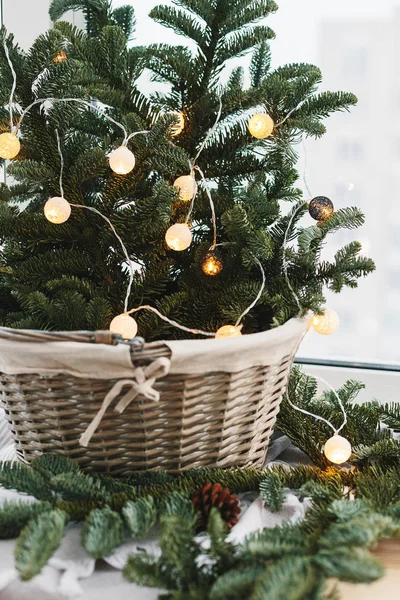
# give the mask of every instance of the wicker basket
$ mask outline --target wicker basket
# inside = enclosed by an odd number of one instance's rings
[[[115,403],[122,402],[125,390],[120,389],[112,405],[106,409],[87,448],[78,442],[102,407],[105,398],[119,383],[117,379],[100,380],[77,377],[62,371],[53,375],[44,374],[46,362],[40,367],[12,374],[5,366],[11,353],[18,356],[28,342],[33,349],[32,357],[38,362],[37,356],[48,346],[59,347],[67,355],[77,344],[85,344],[88,353],[94,352],[93,343],[110,344],[109,351],[114,351],[119,341],[107,332],[50,333],[0,329],[0,380],[1,402],[8,420],[19,458],[28,462],[42,453],[57,453],[74,459],[87,471],[104,471],[114,474],[128,474],[133,471],[164,469],[174,473],[195,467],[226,467],[250,465],[260,466],[264,463],[268,445],[296,351],[308,327],[307,321],[294,319],[283,326],[265,333],[233,338],[231,346],[245,358],[256,345],[259,357],[251,365],[244,359],[245,369],[220,370],[219,364],[227,364],[226,346],[215,340],[193,341],[191,348],[206,348],[211,360],[211,368],[199,374],[198,364],[189,353],[184,374],[172,370],[169,374],[154,381],[153,390],[159,397],[159,401],[138,395],[120,415],[115,412]],[[145,344],[136,339],[130,349],[133,366],[144,370],[161,358],[168,361],[171,357],[171,344],[163,343]],[[189,342],[173,342],[176,346]]]

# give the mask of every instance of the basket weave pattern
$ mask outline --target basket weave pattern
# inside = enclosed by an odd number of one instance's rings
[[[106,471],[113,474],[127,474],[135,470],[149,470],[164,469],[174,473],[195,467],[225,467],[249,465],[262,466],[288,378],[294,355],[292,351],[272,365],[252,367],[236,373],[215,372],[185,376],[173,374],[155,382],[154,389],[160,392],[160,402],[138,397],[121,415],[109,408],[88,447],[82,448],[78,441],[99,410],[106,395],[113,387],[117,380],[88,380],[64,374],[49,377],[38,374],[0,375],[1,400],[8,420],[19,457],[27,462],[44,453],[57,453],[74,459],[87,471]],[[170,350],[162,343],[145,347],[141,352],[132,351],[133,365],[145,367],[160,356],[169,357]]]

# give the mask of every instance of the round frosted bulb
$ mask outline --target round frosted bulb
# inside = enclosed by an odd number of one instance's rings
[[[329,461],[335,464],[342,464],[348,461],[352,453],[351,445],[348,440],[343,437],[339,435],[335,435],[327,441],[325,445],[324,450],[325,455]]]
[[[190,229],[187,224],[175,224],[168,229],[166,233],[165,239],[168,247],[173,250],[178,251],[183,251],[187,249],[190,245],[192,241],[192,234]]]
[[[195,179],[190,175],[182,176],[177,179],[174,184],[174,188],[178,193],[181,200],[187,202],[191,201],[193,199],[197,192],[198,187]]]
[[[176,122],[173,123],[170,128],[171,134],[174,138],[178,136],[182,133],[185,127],[185,117],[183,113],[178,111],[174,111],[169,114],[173,115],[176,119]]]
[[[221,339],[233,337],[238,337],[242,336],[241,329],[243,328],[240,326],[236,326],[229,325],[221,327],[217,332],[216,335],[216,339]]]
[[[67,221],[71,214],[71,206],[68,201],[64,198],[60,197],[53,197],[46,202],[44,209],[44,213],[47,220],[54,224],[61,224]]]
[[[113,171],[117,174],[121,175],[125,175],[129,173],[134,169],[136,161],[133,153],[125,146],[121,146],[112,152],[109,157],[110,166]]]
[[[115,334],[119,335],[125,339],[128,340],[135,338],[138,330],[138,326],[136,321],[130,316],[126,314],[121,314],[113,319],[110,325],[110,331]]]
[[[264,139],[270,136],[274,129],[274,122],[270,116],[266,114],[263,113],[254,115],[250,120],[248,127],[250,132],[252,136],[258,139]]]
[[[330,335],[336,332],[339,327],[340,323],[340,319],[338,315],[334,310],[330,309],[325,309],[322,315],[314,315],[311,322],[312,326],[316,332],[322,335]]]
[[[9,160],[16,157],[20,151],[21,146],[19,141],[15,134],[9,132],[7,133],[0,134],[0,158]]]

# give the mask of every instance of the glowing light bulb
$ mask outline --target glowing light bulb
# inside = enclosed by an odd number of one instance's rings
[[[177,251],[183,251],[187,249],[190,245],[192,241],[192,234],[189,225],[185,223],[180,223],[172,226],[167,230],[165,238],[167,244],[170,249]]]
[[[170,127],[170,131],[172,136],[175,137],[179,136],[183,131],[185,127],[185,117],[183,113],[178,111],[172,111],[174,112],[169,113],[175,117],[176,117],[176,123],[173,123]]]
[[[9,160],[15,158],[19,154],[21,146],[19,140],[16,135],[10,132],[0,134],[0,158]]]
[[[335,333],[339,327],[340,323],[340,319],[338,315],[334,310],[328,308],[324,310],[323,315],[314,315],[311,321],[312,326],[316,332],[322,335],[329,335]]]
[[[174,184],[174,187],[178,193],[181,200],[187,202],[191,201],[196,194],[198,187],[195,179],[191,174],[186,176],[182,176],[177,179]]]
[[[221,339],[233,337],[238,337],[242,336],[241,330],[243,326],[236,326],[228,325],[222,327],[217,331],[216,335],[216,339]]]
[[[213,252],[209,252],[206,256],[202,265],[202,270],[206,275],[211,276],[215,276],[219,274],[223,269],[223,263],[220,257]]]
[[[111,169],[117,174],[121,175],[125,175],[131,172],[135,168],[136,160],[134,154],[125,146],[121,146],[112,152],[109,156],[109,161]]]
[[[130,315],[126,314],[121,314],[113,319],[110,325],[110,331],[115,334],[119,335],[125,339],[128,340],[135,338],[138,330],[138,326],[136,321]]]
[[[61,63],[67,61],[67,55],[65,51],[64,50],[60,50],[53,59],[52,63]]]
[[[248,126],[250,132],[252,136],[258,139],[264,139],[268,137],[272,134],[275,125],[273,119],[269,115],[262,113],[253,116],[250,120]]]
[[[342,464],[348,461],[352,453],[351,445],[348,440],[343,437],[339,435],[335,435],[327,441],[324,448],[324,452],[329,461],[335,464]]]
[[[331,200],[326,197],[320,196],[315,198],[310,202],[309,206],[309,210],[310,216],[314,219],[318,221],[324,221],[328,219],[334,212],[334,206]]]
[[[51,223],[56,224],[61,224],[67,221],[71,214],[71,206],[68,201],[64,198],[60,197],[53,197],[47,201],[44,208],[44,212],[45,216]]]

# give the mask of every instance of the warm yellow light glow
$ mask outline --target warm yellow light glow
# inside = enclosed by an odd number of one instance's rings
[[[190,245],[192,241],[192,234],[189,225],[185,223],[180,223],[172,226],[167,230],[165,238],[167,244],[170,249],[177,251],[183,251],[187,249]]]
[[[138,330],[138,326],[136,321],[129,315],[125,314],[121,314],[113,319],[110,325],[110,331],[115,334],[117,334],[128,340],[135,338]]]
[[[53,63],[61,63],[67,61],[67,55],[65,51],[64,50],[60,50],[53,59]]]
[[[51,223],[56,224],[61,224],[67,221],[71,214],[71,207],[68,201],[61,197],[53,197],[47,201],[44,208],[44,212],[45,216]]]
[[[179,136],[183,131],[185,127],[185,117],[183,113],[178,111],[172,111],[174,112],[169,113],[175,117],[176,117],[176,123],[174,122],[171,126],[170,128],[171,134],[174,138],[175,137]]]
[[[10,132],[0,134],[0,158],[9,160],[16,157],[20,151],[20,143],[16,135]]]
[[[270,116],[264,113],[260,113],[255,115],[250,119],[248,127],[250,132],[255,138],[260,139],[264,139],[270,136],[274,129],[274,122]]]
[[[228,325],[222,327],[217,331],[216,335],[216,339],[220,339],[234,337],[238,337],[242,336],[241,330],[243,326],[236,326]]]
[[[348,461],[351,455],[352,451],[351,445],[348,440],[343,437],[339,435],[335,435],[327,441],[324,448],[324,452],[329,461],[335,464],[342,464]]]
[[[113,171],[117,174],[121,175],[125,175],[129,173],[134,169],[136,161],[133,153],[125,146],[121,146],[112,152],[109,157],[110,166]]]
[[[209,252],[206,256],[202,265],[202,270],[206,275],[211,276],[215,276],[219,274],[223,269],[223,264],[221,259],[212,252]]]
[[[334,310],[330,309],[325,309],[322,315],[315,315],[312,319],[311,324],[315,331],[322,335],[329,335],[335,333],[339,327],[340,323],[340,319],[338,315]]]
[[[179,194],[180,200],[187,202],[191,201],[196,194],[198,187],[195,179],[191,174],[186,176],[182,176],[177,179],[174,184],[174,187]]]

